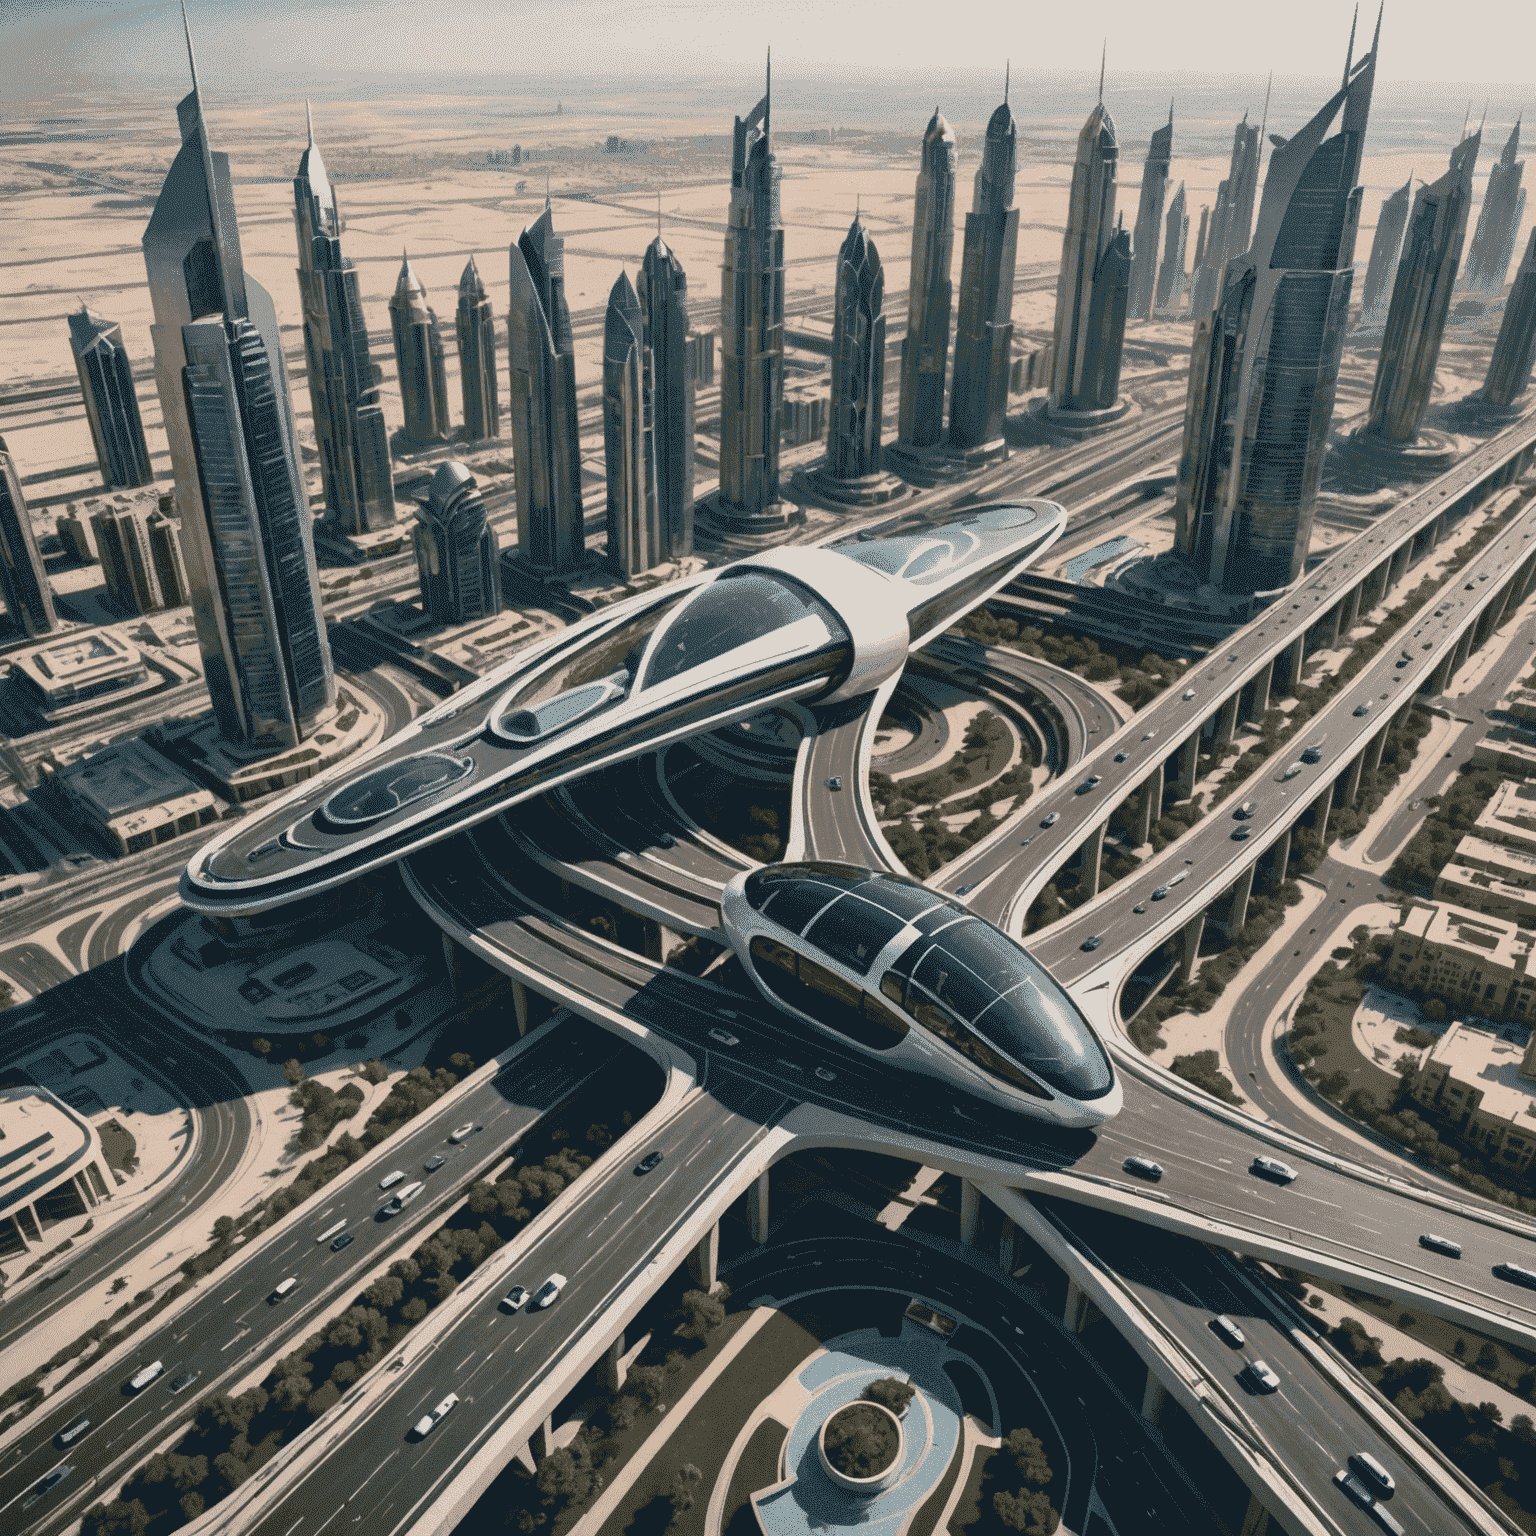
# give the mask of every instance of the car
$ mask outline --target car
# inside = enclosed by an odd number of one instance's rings
[[[1400,670],[1404,668],[1408,665],[1411,658],[1406,656],[1398,659],[1395,664],[1396,669]]]
[[[449,1392],[434,1408],[417,1420],[412,1429],[418,1438],[422,1438],[429,1434],[452,1410],[459,1400],[457,1394]]]
[[[387,1190],[403,1181],[406,1176],[403,1170],[391,1170],[380,1182],[378,1186],[381,1190]]]
[[[342,1233],[335,1238],[330,1245],[331,1251],[338,1252],[343,1250],[355,1241],[353,1233]]]
[[[1121,751],[1114,755],[1114,762],[1119,763],[1127,761],[1130,755],[1128,751]]]
[[[128,1386],[134,1392],[142,1391],[147,1385],[163,1373],[164,1369],[163,1363],[158,1359],[141,1368],[129,1379]]]
[[[542,1310],[552,1304],[559,1296],[567,1280],[563,1274],[557,1273],[549,1277],[533,1296],[531,1305],[534,1310]]]
[[[957,889],[956,896],[964,896],[970,893],[976,889],[976,882],[972,882],[963,885]]]
[[[1133,908],[1133,913],[1140,915],[1146,912],[1147,908],[1145,903],[1138,903]]]
[[[1104,941],[1104,935],[1101,933],[1090,933],[1087,938],[1083,940],[1081,947],[1084,949],[1097,949]]]
[[[1124,1171],[1154,1182],[1160,1181],[1164,1171],[1161,1165],[1150,1159],[1136,1154],[1125,1159],[1122,1165]]]
[[[1154,889],[1151,893],[1151,900],[1156,901],[1161,901],[1167,897],[1169,889],[1167,885],[1163,885]]]
[[[1395,1491],[1395,1480],[1383,1465],[1373,1456],[1365,1452],[1354,1452],[1348,1458],[1350,1469],[1370,1486],[1378,1498],[1390,1499]]]
[[[201,1369],[181,1372],[168,1383],[169,1392],[176,1394],[184,1390],[199,1378],[202,1374]]]
[[[1353,713],[1355,717],[1363,717],[1368,715],[1372,706],[1371,701],[1366,701],[1356,707]]]
[[[1304,749],[1301,755],[1301,760],[1306,763],[1313,764],[1320,762],[1326,746],[1326,742],[1321,740],[1310,744]]]
[[[1286,782],[1298,775],[1303,769],[1305,765],[1300,762],[1296,762],[1287,767],[1283,774],[1280,777],[1280,782]]]
[[[473,1122],[469,1122],[454,1129],[448,1139],[452,1144],[459,1145],[478,1129]]]
[[[1469,591],[1474,591],[1476,584],[1473,582],[1469,582],[1465,584],[1464,590]]]
[[[656,841],[659,846],[665,849],[670,849],[675,848],[677,840],[675,836],[669,832],[663,831],[657,835]]]
[[[1251,836],[1251,829],[1245,825],[1241,825],[1233,829],[1230,835],[1231,840],[1241,841],[1246,840]]]
[[[400,1214],[404,1207],[416,1198],[421,1192],[424,1186],[421,1182],[417,1181],[402,1187],[393,1198],[380,1207],[378,1214],[379,1218],[384,1219]]]
[[[1092,791],[1101,781],[1101,776],[1095,774],[1090,776],[1076,789],[1075,793],[1082,794]]]
[[[826,786],[829,790],[840,791],[843,786],[842,775],[835,775],[825,779]]]
[[[1053,811],[1040,821],[1041,828],[1048,828],[1055,825],[1059,821],[1060,817],[1058,812]]]
[[[1246,820],[1252,818],[1256,812],[1257,806],[1256,801],[1250,800],[1238,805],[1233,814],[1233,818],[1237,820]]]
[[[441,1153],[435,1153],[423,1162],[423,1169],[428,1172],[432,1172],[442,1167],[446,1162],[446,1156]]]
[[[1156,734],[1156,730],[1145,732],[1141,739],[1144,741],[1152,740]]]
[[[1272,1180],[1288,1184],[1296,1180],[1298,1176],[1297,1171],[1289,1165],[1278,1159],[1260,1155],[1251,1160],[1250,1171],[1254,1174]]]
[[[74,1471],[73,1466],[63,1465],[54,1468],[32,1487],[28,1496],[23,1502],[24,1509],[50,1492]]]
[[[635,1176],[642,1176],[654,1170],[663,1161],[664,1155],[660,1150],[654,1150],[641,1159],[634,1169]]]
[[[1263,1359],[1253,1359],[1245,1369],[1251,1383],[1259,1390],[1266,1392],[1274,1392],[1280,1387],[1280,1380],[1276,1372]]]
[[[55,1441],[60,1447],[68,1446],[83,1436],[93,1426],[90,1417],[82,1417],[71,1424],[59,1433]]]
[[[1020,847],[1027,847],[1033,840],[1034,836],[1032,833],[1031,835],[1021,840],[1019,844]]]
[[[281,1281],[268,1296],[268,1304],[277,1304],[287,1297],[298,1285],[298,1277],[290,1276]]]
[[[1498,1278],[1531,1289],[1536,1289],[1536,1272],[1517,1263],[1506,1261],[1492,1267],[1492,1273]]]
[[[512,1287],[501,1300],[498,1306],[513,1312],[521,1310],[529,1302],[531,1294],[525,1286],[518,1284]]]
[[[1228,1315],[1223,1314],[1212,1317],[1208,1327],[1231,1348],[1242,1348],[1245,1343],[1245,1336],[1242,1329]]]
[[[1419,1235],[1418,1243],[1420,1247],[1455,1259],[1461,1259],[1463,1250],[1461,1244],[1435,1234],[1428,1233]]]
[[[1372,1510],[1375,1503],[1375,1496],[1363,1480],[1350,1471],[1340,1469],[1335,1475],[1334,1480],[1338,1487],[1359,1507],[1366,1510]]]
[[[1185,690],[1182,696],[1184,701],[1188,701],[1194,699],[1196,695],[1196,690],[1192,688]]]
[[[722,1045],[729,1047],[734,1047],[740,1044],[740,1038],[721,1028],[713,1027],[709,1030],[709,1037]]]
[[[822,1066],[816,1066],[814,1069],[814,1075],[820,1079],[827,1082],[835,1081],[836,1077],[836,1073]]]

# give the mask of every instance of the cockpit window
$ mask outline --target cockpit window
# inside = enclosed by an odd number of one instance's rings
[[[907,926],[905,921],[862,899],[856,894],[845,894],[818,916],[803,936],[831,959],[867,975],[881,950]]]
[[[841,887],[828,882],[803,879],[777,887],[763,910],[777,924],[797,934],[803,933],[806,926],[820,911],[841,894]]]
[[[323,819],[335,825],[348,827],[366,824],[444,791],[474,773],[475,765],[473,759],[428,752],[388,764],[340,788],[324,802],[320,814]]]
[[[822,632],[818,643],[849,641],[848,633],[833,612],[808,589],[783,577],[747,570],[738,575],[725,575],[696,595],[660,635],[646,666],[641,688],[651,688],[794,623],[809,619],[819,620]]]

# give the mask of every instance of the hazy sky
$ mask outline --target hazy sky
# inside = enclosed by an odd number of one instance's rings
[[[188,0],[200,57],[226,88],[243,76],[261,87],[281,77],[361,70],[571,75],[671,69],[688,76],[737,75],[772,45],[782,68],[806,74],[846,69],[859,61],[897,70],[991,66],[1010,54],[1017,73],[1095,68],[1103,36],[1109,34],[1109,68],[1152,72],[1331,75],[1340,70],[1352,7],[1346,0],[1098,0],[1094,4],[1003,0]],[[32,100],[55,81],[62,90],[95,79],[180,74],[179,13],[175,0],[0,0],[0,101],[10,88]],[[1536,2],[1518,0],[1387,0],[1380,79],[1480,83],[1536,81]],[[1372,1],[1361,25],[1366,47],[1375,17]]]

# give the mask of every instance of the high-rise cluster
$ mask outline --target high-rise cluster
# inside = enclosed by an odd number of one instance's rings
[[[437,466],[427,496],[418,500],[417,522],[412,531],[423,610],[435,623],[458,624],[496,615],[500,604],[497,541],[472,472],[462,463],[449,460]]]
[[[1525,208],[1526,192],[1522,185],[1524,162],[1518,160],[1521,122],[1517,120],[1495,165],[1491,168],[1478,221],[1467,255],[1463,280],[1466,290],[1497,296],[1502,291]]]
[[[1258,184],[1263,128],[1250,126],[1246,117],[1235,127],[1228,177],[1218,184],[1216,201],[1192,278],[1192,317],[1197,321],[1209,314],[1217,302],[1227,261],[1248,251]]]
[[[116,488],[135,488],[149,484],[153,477],[131,372],[120,326],[94,313],[82,302],[81,310],[68,316],[71,347],[80,379],[87,416],[104,485]]]
[[[1373,327],[1384,323],[1392,295],[1395,276],[1412,198],[1412,174],[1404,184],[1385,199],[1379,213],[1363,283],[1360,320],[1362,326]]]
[[[310,509],[301,468],[276,313],[268,294],[243,270],[227,155],[211,150],[193,66],[193,91],[177,106],[182,141],[142,240],[155,317],[152,330],[159,395],[174,470],[189,593],[210,695],[221,734],[235,742],[292,745],[307,737],[335,703],[335,686],[315,567]]]
[[[0,436],[0,590],[11,626],[34,638],[52,632],[58,622],[46,573],[36,542],[29,511],[16,469],[4,438]]]
[[[423,446],[446,439],[451,432],[446,381],[444,345],[437,315],[427,302],[426,291],[404,253],[396,287],[389,303],[393,341],[403,412],[403,436],[409,444]]]
[[[496,349],[494,308],[481,279],[475,259],[471,256],[460,278],[456,322],[465,436],[471,441],[498,437],[500,430],[500,414],[497,389]]]
[[[1155,298],[1154,313],[1160,315],[1174,315],[1182,304],[1186,280],[1186,252],[1189,225],[1185,185],[1182,180],[1168,206],[1163,245],[1163,257],[1159,268]]]
[[[1177,541],[1201,580],[1229,594],[1257,594],[1285,587],[1302,572],[1308,553],[1314,505],[1322,471],[1352,285],[1354,245],[1362,194],[1358,178],[1377,58],[1376,44],[1357,66],[1347,59],[1342,86],[1304,128],[1273,150],[1255,234],[1245,258],[1228,260],[1214,312],[1196,320],[1176,503]]]
[[[1137,213],[1132,235],[1132,260],[1128,284],[1127,317],[1138,320],[1151,320],[1157,299],[1158,257],[1172,153],[1173,108],[1170,102],[1168,123],[1152,133],[1144,166]]]
[[[346,535],[370,532],[395,521],[393,481],[387,429],[378,397],[380,374],[372,360],[354,264],[342,254],[340,236],[345,226],[314,135],[312,116],[306,106],[308,141],[293,183],[306,366],[325,505],[334,526]]]

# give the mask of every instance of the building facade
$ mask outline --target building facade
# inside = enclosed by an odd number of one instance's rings
[[[447,393],[444,349],[438,318],[428,304],[426,292],[408,260],[405,256],[389,306],[403,412],[403,435],[410,444],[422,446],[445,440],[451,432]]]
[[[1522,185],[1524,162],[1518,160],[1521,123],[1517,120],[1495,165],[1491,168],[1478,221],[1467,255],[1464,271],[1464,285],[1467,290],[1497,296],[1502,292],[1525,207],[1526,193]]]
[[[135,488],[149,484],[153,477],[129,360],[122,339],[120,326],[94,313],[82,302],[81,310],[68,316],[70,340],[103,484],[116,488]]]
[[[1210,313],[1219,298],[1227,261],[1246,252],[1251,241],[1254,210],[1256,203],[1262,145],[1262,127],[1249,126],[1246,116],[1235,128],[1228,177],[1219,182],[1216,201],[1192,281],[1192,316],[1197,322]]]
[[[1185,187],[1182,180],[1168,206],[1163,245],[1163,256],[1156,287],[1154,314],[1161,316],[1174,316],[1182,308],[1186,279],[1186,251],[1189,225]]]
[[[1384,324],[1393,293],[1394,282],[1410,208],[1413,200],[1412,175],[1404,185],[1385,199],[1379,212],[1363,283],[1360,320],[1362,327]]]
[[[1410,903],[1393,935],[1393,947],[1387,963],[1387,980],[1395,990],[1440,999],[1454,1012],[1492,1020],[1532,1020],[1536,1013],[1536,977],[1531,959],[1536,936],[1509,920],[1445,904]]]
[[[660,529],[659,525],[654,430],[644,347],[644,323],[637,294],[625,271],[611,289],[605,317],[602,396],[606,477],[607,560],[620,575],[631,578],[659,563]]]
[[[210,149],[194,71],[193,91],[177,107],[183,139],[142,239],[153,305],[157,383],[175,476],[187,578],[204,671],[220,733],[232,743],[292,746],[305,738],[334,708],[335,686],[313,552],[311,515],[297,447],[289,389],[275,310],[266,292],[243,270],[227,156]]]
[[[509,423],[516,473],[519,556],[535,572],[564,576],[580,567],[586,558],[574,368],[574,349],[563,267],[563,240],[555,234],[548,198],[544,210],[510,248],[509,371]]]
[[[20,478],[4,438],[0,436],[0,590],[11,626],[34,638],[51,633],[58,625],[52,592],[37,544]]]
[[[1171,103],[1168,123],[1153,132],[1144,164],[1137,211],[1132,237],[1132,261],[1128,285],[1127,314],[1129,319],[1146,320],[1152,319],[1159,269],[1159,247],[1163,232],[1173,133],[1173,108]]]
[[[1529,386],[1536,357],[1536,228],[1533,228],[1506,304],[1483,388],[1483,398],[1490,404],[1506,408],[1522,395]]]
[[[161,588],[158,565],[151,542],[148,516],[142,508],[115,506],[93,513],[90,523],[109,596],[121,607],[131,613],[146,614],[168,606]]]
[[[419,499],[413,537],[423,610],[436,624],[460,624],[496,615],[500,606],[497,540],[473,475],[463,463],[449,460],[437,466],[427,497]]]
[[[344,534],[370,533],[395,521],[392,467],[387,428],[379,400],[380,370],[372,360],[355,267],[343,254],[339,237],[346,227],[314,137],[312,118],[306,105],[308,140],[293,185],[307,376],[325,506],[332,522]]]
[[[679,559],[692,553],[694,542],[695,394],[700,379],[713,376],[713,334],[691,338],[687,278],[679,259],[658,234],[645,251],[637,287],[650,402],[655,470],[659,560]]]
[[[905,447],[932,449],[941,444],[952,303],[951,271],[957,162],[957,139],[943,116],[936,110],[924,133],[915,194],[907,331],[902,344],[897,438]]]
[[[471,256],[461,276],[456,317],[456,331],[459,360],[465,436],[471,441],[498,437],[500,432],[500,412],[498,399],[494,308],[480,277],[475,259]]]
[[[828,472],[838,479],[851,480],[880,472],[882,459],[882,422],[886,325],[883,305],[884,279],[879,253],[859,218],[855,218],[839,251],[835,287],[827,461]]]
[[[1536,1154],[1536,1091],[1527,1083],[1530,1053],[1492,1033],[1458,1024],[1453,1024],[1431,1049],[1413,1081],[1412,1092],[1416,1104],[1449,1120],[1455,1132],[1488,1158],[1515,1172],[1527,1172]]]

